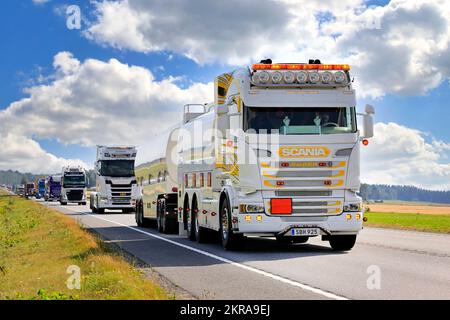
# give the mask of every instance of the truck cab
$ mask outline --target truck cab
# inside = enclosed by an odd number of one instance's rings
[[[120,210],[125,213],[129,213],[134,212],[135,204],[139,191],[135,174],[135,160],[137,152],[135,146],[97,146],[97,159],[95,164],[96,180],[96,191],[91,193],[90,198],[90,207],[93,213],[104,213],[105,209]]]
[[[36,199],[40,199],[44,197],[45,191],[45,179],[39,179],[36,185],[37,186],[36,195]]]
[[[70,166],[66,167],[63,167],[62,171],[61,186],[61,194],[60,201],[61,205],[67,205],[67,203],[77,203],[80,205],[86,205],[87,183],[87,179],[85,170],[79,166]]]
[[[58,201],[60,200],[61,190],[61,175],[52,175],[48,176],[45,182],[45,187],[44,200],[47,201]]]
[[[180,132],[177,164],[179,220],[183,225],[190,239],[203,240],[206,228],[219,231],[223,247],[232,248],[242,243],[245,236],[262,236],[273,237],[282,242],[305,242],[311,237],[320,236],[336,250],[350,250],[353,246],[357,235],[362,228],[363,216],[362,200],[358,195],[360,184],[360,149],[373,134],[373,107],[368,105],[363,114],[356,114],[356,96],[349,71],[351,67],[345,64],[323,64],[316,59],[306,63],[285,63],[277,64],[267,61],[218,76],[215,82],[215,102],[207,106],[205,113],[186,114]],[[195,135],[196,128],[211,129],[212,134]],[[358,128],[357,115],[363,116],[363,132]]]

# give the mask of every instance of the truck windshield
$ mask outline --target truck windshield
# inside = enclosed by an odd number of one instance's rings
[[[85,185],[85,177],[82,175],[73,176],[67,175],[68,176],[64,176],[63,181],[64,186],[73,185]]]
[[[101,160],[100,173],[102,176],[121,177],[129,177],[134,176],[134,160]]]
[[[356,122],[355,107],[311,108],[267,107],[250,107],[246,106],[244,110],[244,132],[265,133],[269,134],[278,132],[283,135],[322,134],[332,134],[356,132]]]

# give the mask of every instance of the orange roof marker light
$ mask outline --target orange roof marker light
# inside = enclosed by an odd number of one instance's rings
[[[346,71],[350,70],[350,66],[347,64],[263,64],[259,63],[257,64],[253,64],[252,69],[255,70],[342,70]]]

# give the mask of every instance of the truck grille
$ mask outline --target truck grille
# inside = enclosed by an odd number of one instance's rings
[[[131,204],[131,196],[132,190],[131,185],[113,185],[112,183],[111,188],[112,204],[115,205],[127,205]]]
[[[332,190],[344,186],[344,182],[346,174],[346,161],[328,161],[272,161],[269,163],[261,163],[261,170],[263,181],[264,190],[274,190],[276,197],[285,197],[292,198],[292,215],[305,217],[312,216],[328,216],[341,214],[343,209],[343,198],[334,196]],[[266,211],[270,213],[270,199],[265,199]]]
[[[67,198],[70,201],[81,201],[83,196],[83,190],[71,190],[66,192]]]

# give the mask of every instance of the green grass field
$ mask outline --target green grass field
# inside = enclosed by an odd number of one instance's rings
[[[0,299],[169,299],[167,293],[158,285],[145,278],[143,273],[129,263],[117,252],[103,245],[101,241],[88,232],[84,230],[72,219],[32,201],[17,197],[6,196],[0,190]],[[72,265],[79,266],[81,273],[81,289],[71,290],[67,288],[67,280],[70,275],[66,269]]]
[[[400,229],[432,232],[445,233],[450,234],[450,215],[431,215],[423,214],[401,213],[388,213],[366,212],[365,215],[369,220],[364,225],[368,226]]]

